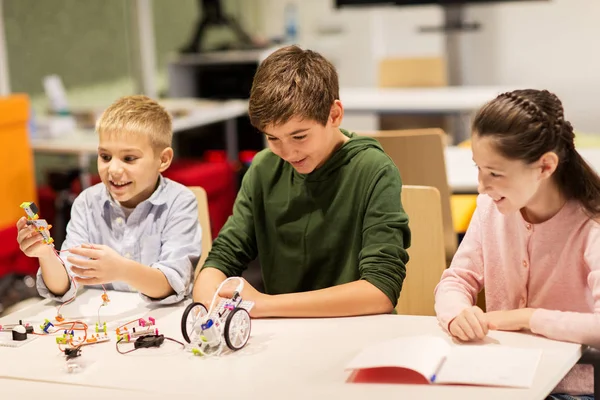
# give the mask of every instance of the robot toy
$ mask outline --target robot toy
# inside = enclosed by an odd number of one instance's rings
[[[220,355],[226,345],[232,351],[237,351],[245,346],[250,336],[251,328],[251,320],[249,312],[254,305],[252,301],[243,301],[240,294],[243,288],[244,282],[241,278],[229,278],[224,281],[216,292],[209,311],[202,303],[194,302],[187,306],[183,313],[181,323],[182,335],[189,344],[187,348],[195,355],[201,356],[208,355]],[[222,286],[231,279],[239,279],[240,283],[236,289],[231,299],[222,299],[216,308],[213,307],[216,298]]]

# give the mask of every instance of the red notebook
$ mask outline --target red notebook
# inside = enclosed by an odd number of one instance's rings
[[[472,344],[460,345],[452,343],[448,338],[432,336],[414,336],[399,338],[374,344],[364,349],[351,360],[346,369],[352,371],[347,381],[357,383],[437,384],[455,384],[526,388],[531,387],[542,353],[542,349],[518,348],[495,344]]]

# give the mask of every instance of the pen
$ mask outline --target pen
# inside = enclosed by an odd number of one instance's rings
[[[446,360],[446,359],[445,355],[440,361],[440,362],[433,375],[431,376],[430,381],[432,383],[434,383],[442,367]]]

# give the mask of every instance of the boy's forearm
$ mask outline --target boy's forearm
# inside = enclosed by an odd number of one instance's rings
[[[314,291],[268,296],[258,317],[340,317],[389,313],[393,311],[393,306],[388,297],[379,289],[372,284],[364,280],[357,281]]]
[[[227,277],[223,272],[215,268],[208,267],[201,270],[195,282],[193,290],[193,299],[195,302],[199,302],[203,304],[208,308],[214,294],[218,287]]]
[[[126,265],[123,266],[123,275],[122,280],[126,283],[134,288],[141,293],[151,298],[157,299],[161,299],[173,294],[174,290],[171,286],[163,272],[156,268],[153,268],[139,263],[132,260],[128,260]]]
[[[47,255],[39,258],[41,272],[44,283],[50,292],[56,296],[62,296],[69,290],[71,283],[66,268],[56,255],[52,249],[48,247],[49,250]]]

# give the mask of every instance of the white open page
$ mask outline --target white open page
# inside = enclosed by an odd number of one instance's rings
[[[451,347],[442,337],[425,336],[406,337],[402,337],[383,342],[377,343],[367,347],[361,352],[347,365],[346,369],[361,369],[387,367],[398,367],[411,369],[419,373],[429,380],[439,367],[441,362],[451,349]]]
[[[542,349],[526,349],[495,345],[464,345],[466,346],[453,346],[446,361],[437,375],[435,383],[480,385],[525,388],[530,388],[542,354]]]

